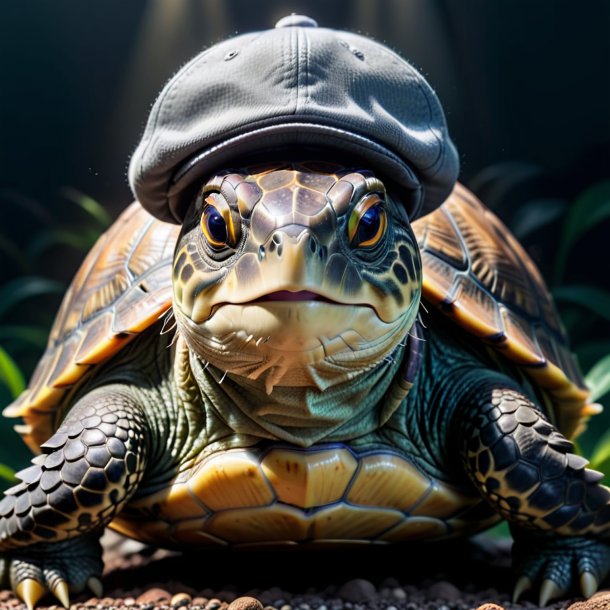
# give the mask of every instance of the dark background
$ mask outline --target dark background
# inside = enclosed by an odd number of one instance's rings
[[[112,219],[132,200],[125,175],[129,157],[141,134],[151,104],[169,76],[200,50],[232,34],[270,27],[281,17],[294,11],[312,16],[323,26],[357,31],[390,45],[421,70],[437,92],[445,108],[450,132],[461,154],[461,181],[471,188],[513,228],[558,294],[576,284],[594,289],[596,306],[564,298],[557,302],[585,372],[610,349],[609,236],[607,185],[610,175],[610,5],[607,1],[517,0],[327,0],[302,1],[204,0],[87,0],[3,2],[0,15],[0,344],[27,379],[43,348],[45,334],[66,286],[93,240],[106,222],[89,198],[101,204]],[[569,253],[560,254],[570,210],[593,186],[593,201],[581,209],[597,218],[579,235]],[[28,455],[6,424],[0,438],[0,461],[15,467]],[[610,418],[602,416],[582,444],[588,447],[601,436]],[[0,388],[3,405],[11,401],[7,388]],[[565,267],[557,270],[558,260],[565,256]]]

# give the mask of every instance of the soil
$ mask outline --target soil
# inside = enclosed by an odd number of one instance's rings
[[[85,594],[73,597],[73,609],[111,610],[123,606],[131,606],[130,610],[475,610],[535,610],[540,606],[527,596],[517,605],[509,601],[514,580],[510,566],[510,542],[505,539],[492,539],[482,536],[466,541],[421,545],[356,548],[348,551],[325,548],[316,550],[294,549],[267,551],[256,550],[224,551],[210,550],[191,555],[145,547],[110,532],[103,537],[106,567],[104,576],[105,598],[98,599]],[[610,591],[605,591],[586,602],[581,599],[569,599],[549,604],[546,610],[610,610]],[[9,591],[0,592],[0,608],[25,608]],[[39,608],[53,608],[53,600],[49,597],[42,599]]]

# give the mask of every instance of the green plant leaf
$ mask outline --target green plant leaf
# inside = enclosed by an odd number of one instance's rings
[[[554,271],[554,284],[559,284],[563,275],[568,255],[574,244],[589,230],[604,220],[610,217],[610,180],[598,183],[585,190],[570,206],[562,227],[562,236],[559,244]]]
[[[13,398],[17,398],[21,392],[25,389],[25,378],[18,366],[4,349],[0,347],[0,382],[4,384],[9,390]]]
[[[604,290],[595,286],[589,285],[580,285],[576,284],[562,286],[555,288],[552,292],[555,299],[559,302],[569,302],[580,306],[596,314],[605,319],[610,320],[610,292]]]
[[[105,228],[109,226],[112,221],[111,217],[101,204],[89,196],[71,187],[64,187],[61,192],[65,198],[77,205],[87,213],[100,227]]]
[[[7,465],[0,463],[0,479],[3,479],[9,483],[13,483],[16,482],[15,471]]]
[[[511,222],[511,230],[519,240],[522,240],[531,234],[558,219],[564,214],[568,206],[567,201],[559,199],[541,199],[528,202],[517,210]]]
[[[591,401],[596,401],[610,391],[610,353],[598,361],[585,376],[585,381],[591,393],[590,398]]]
[[[0,288],[0,319],[11,309],[23,301],[29,298],[52,294],[63,294],[66,288],[59,282],[36,276],[29,276],[15,279],[9,282]]]
[[[83,252],[87,252],[91,247],[95,240],[90,231],[76,230],[61,229],[42,232],[33,239],[28,246],[28,251],[31,257],[40,257],[45,251],[54,246],[61,246],[70,247]]]

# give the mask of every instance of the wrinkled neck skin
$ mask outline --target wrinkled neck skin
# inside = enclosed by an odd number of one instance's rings
[[[191,349],[189,359],[192,372],[201,393],[205,406],[235,434],[285,442],[306,448],[320,442],[349,440],[370,433],[383,425],[401,402],[395,398],[405,351],[404,343],[400,343],[392,347],[390,353],[379,360],[372,358],[374,365],[357,370],[345,363],[324,360],[308,364],[302,369],[312,381],[312,385],[274,385],[270,392],[265,380],[248,378],[238,374],[223,371],[212,364],[205,363]],[[405,395],[399,388],[400,397]]]
[[[212,343],[218,349],[218,338],[209,337],[208,342],[202,340],[200,335],[183,335],[189,347],[189,365],[211,420],[220,420],[234,434],[284,442],[305,447],[321,442],[348,441],[374,431],[384,424],[401,402],[395,398],[406,393],[400,386],[400,371],[406,354],[405,339],[414,320],[410,312],[390,325],[382,324],[384,332],[374,340],[370,337],[358,348],[355,339],[349,347],[347,341],[356,331],[343,333],[332,341],[326,337],[319,341],[320,349],[283,354],[273,349],[273,337],[269,337],[266,343],[260,342],[257,350],[256,341],[244,342],[244,351],[234,350],[231,358],[218,359],[205,347]],[[237,333],[228,340],[234,348],[238,338]],[[369,312],[364,312],[371,328],[373,320]],[[324,342],[328,345],[328,355],[324,357]],[[331,350],[332,343],[343,348]],[[243,375],[244,369],[250,370],[250,375]],[[316,360],[315,354],[323,356]]]

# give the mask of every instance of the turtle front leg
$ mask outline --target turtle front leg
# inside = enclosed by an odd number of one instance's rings
[[[471,390],[463,403],[464,407],[460,419],[462,460],[471,479],[483,495],[510,524],[515,541],[513,549],[513,562],[519,576],[515,589],[515,600],[535,585],[540,586],[540,605],[545,605],[552,598],[561,596],[576,588],[578,582],[585,597],[591,596],[610,570],[610,547],[607,543],[610,520],[610,490],[599,483],[603,475],[585,468],[588,461],[573,452],[573,445],[550,423],[542,412],[529,398],[509,384],[486,384]]]
[[[103,568],[99,538],[104,528],[121,509],[135,491],[142,476],[146,460],[147,429],[143,412],[126,389],[120,386],[108,386],[87,394],[76,403],[55,434],[42,446],[43,454],[33,459],[32,466],[16,474],[21,482],[7,491],[0,504],[0,584],[9,585],[30,609],[49,590],[68,608],[69,603],[68,590],[81,591],[87,586],[97,595],[101,595],[101,573]]]

